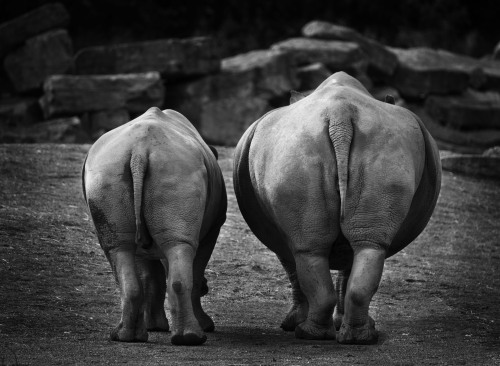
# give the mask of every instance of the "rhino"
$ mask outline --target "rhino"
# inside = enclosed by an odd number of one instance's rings
[[[148,331],[168,331],[170,327],[164,309],[164,304],[167,292],[171,312],[172,324],[171,342],[176,345],[197,345],[206,342],[205,332],[214,331],[214,323],[201,307],[200,297],[208,291],[204,272],[226,216],[227,198],[223,177],[217,161],[216,150],[207,145],[187,118],[175,111],[152,108],[135,119],[102,135],[89,150],[82,169],[83,194],[95,227],[99,242],[110,264],[120,291],[122,313],[120,322],[111,332],[111,340],[129,342],[145,342],[148,338]]]
[[[246,131],[235,148],[233,182],[239,208],[248,225],[257,238],[277,255],[291,282],[293,303],[281,326],[286,331],[294,331],[297,339],[336,340],[343,344],[373,344],[379,340],[374,321],[369,315],[369,306],[381,279],[385,259],[400,251],[416,238],[426,226],[436,205],[441,185],[441,164],[436,143],[417,116],[405,108],[375,99],[358,80],[343,72],[332,74],[308,96],[292,96],[292,104],[271,111],[252,124]],[[330,270],[339,270],[334,286]]]

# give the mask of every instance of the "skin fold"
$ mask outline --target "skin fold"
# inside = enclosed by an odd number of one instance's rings
[[[93,220],[101,247],[109,261],[120,290],[122,315],[120,322],[111,333],[111,339],[117,341],[147,341],[148,331],[172,331],[171,343],[187,345],[203,344],[207,338],[204,332],[214,330],[214,322],[201,308],[200,297],[208,292],[204,273],[226,215],[227,201],[223,178],[213,149],[206,145],[191,123],[178,112],[151,108],[141,116],[103,135],[90,149],[82,170],[83,193]],[[164,308],[166,293],[170,304],[172,324],[168,323]]]
[[[374,99],[357,80],[341,72],[328,77],[313,93],[301,99],[294,95],[295,103],[270,112],[254,123],[243,135],[235,150],[233,182],[240,210],[254,234],[277,255],[288,275],[292,286],[293,305],[281,325],[286,331],[295,331],[295,337],[309,339],[337,339],[340,343],[357,344],[376,343],[377,337],[374,322],[368,314],[370,302],[378,287],[382,274],[385,259],[399,251],[415,239],[425,227],[436,205],[441,183],[441,167],[437,146],[418,117],[409,111],[393,104],[390,97],[385,103]],[[340,270],[334,287],[330,273],[332,269]]]

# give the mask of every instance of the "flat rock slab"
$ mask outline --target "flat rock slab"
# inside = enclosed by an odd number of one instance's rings
[[[7,55],[4,61],[4,68],[14,87],[19,92],[23,92],[39,88],[41,87],[46,77],[56,74],[63,74],[73,67],[73,53],[72,42],[66,30],[61,29],[48,32],[32,38],[26,41],[25,45],[18,49]]]
[[[366,63],[365,55],[362,50],[360,45],[353,42],[349,42],[330,40],[323,40],[307,38],[293,38],[275,44],[270,48],[288,52],[297,66],[302,66],[315,63],[322,63],[333,72],[341,70],[348,70],[356,67],[356,64],[362,63]]]
[[[453,155],[441,158],[442,168],[445,170],[470,175],[480,177],[484,177],[500,179],[500,157],[496,156],[489,156],[470,154],[464,154],[462,155]]]
[[[478,66],[480,69],[480,71],[476,85],[471,85],[474,87],[481,90],[490,90],[500,92],[500,60],[478,60]]]
[[[241,76],[246,81],[249,73],[253,86],[253,94],[263,98],[270,98],[280,95],[298,86],[298,81],[295,68],[287,54],[283,52],[275,50],[257,50],[227,58],[222,61],[222,71],[225,75],[230,74],[234,77]]]
[[[130,121],[130,116],[129,112],[125,109],[116,109],[114,110],[107,110],[87,113],[83,119],[85,120],[85,126],[90,135],[94,139],[96,139],[105,133],[126,123]]]
[[[65,27],[69,23],[70,17],[65,7],[59,3],[49,3],[33,10],[19,17],[0,25],[0,57],[4,55],[10,50],[16,46],[21,44],[28,39],[52,29]]]
[[[192,81],[173,84],[167,84],[166,97],[166,107],[177,110],[186,116],[198,129],[204,138],[211,143],[227,145],[235,145],[248,126],[265,113],[271,109],[269,102],[274,98],[282,96],[298,86],[295,70],[287,54],[276,50],[259,50],[223,59],[221,72]]]
[[[297,69],[297,75],[300,81],[299,85],[298,90],[305,91],[315,89],[325,80],[333,74],[321,63],[315,63]]]
[[[46,118],[57,115],[77,115],[87,112],[120,109],[125,109],[131,112],[141,113],[153,106],[162,107],[164,98],[164,87],[159,72],[154,72],[143,73],[110,75],[88,75],[84,76],[72,75],[55,75],[48,78],[44,84],[44,94],[40,102]]]
[[[34,97],[25,97],[23,98],[4,98],[0,99],[0,129],[4,129],[19,126],[25,126],[43,120],[43,117],[41,109],[38,103],[38,99]]]
[[[419,104],[406,102],[402,105],[416,114],[423,122],[431,134],[437,141],[439,145],[453,151],[457,151],[467,153],[472,152],[476,153],[481,152],[491,147],[500,145],[500,129],[484,129],[465,131],[460,130],[443,125],[439,123],[427,113],[423,105]]]
[[[473,78],[481,73],[477,61],[468,57],[458,55],[442,50],[438,50],[426,48],[396,49],[391,47],[391,51],[398,57],[399,65],[394,74],[389,80],[390,85],[398,89],[403,97],[423,99],[430,94],[440,94],[461,93],[468,87],[470,82],[474,83]]]
[[[425,104],[425,109],[430,116],[443,125],[462,130],[495,129],[500,130],[500,93],[494,92],[480,92],[468,90],[460,96],[431,96],[426,99]]]
[[[348,27],[338,25],[323,21],[313,21],[306,24],[302,29],[302,33],[305,37],[312,38],[334,40],[338,40],[354,42],[359,44],[368,57],[369,65],[374,68],[376,72],[386,75],[392,75],[398,64],[398,58],[383,45],[372,39],[362,35],[353,29]]]
[[[18,143],[78,143],[89,142],[89,138],[82,128],[80,119],[74,116],[74,117],[63,118],[51,120],[24,127],[20,127],[10,130],[1,136],[1,142]]]
[[[80,50],[75,57],[76,70],[77,74],[111,74],[134,73],[157,71],[165,77],[172,78],[179,78],[196,75],[210,74],[220,71],[220,59],[219,50],[215,41],[208,37],[197,37],[185,39],[167,39],[142,42],[91,47]]]

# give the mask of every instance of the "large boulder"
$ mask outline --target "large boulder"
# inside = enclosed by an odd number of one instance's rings
[[[48,78],[44,84],[44,96],[39,100],[46,118],[58,115],[77,115],[87,112],[118,109],[124,108],[130,112],[140,113],[153,106],[162,107],[164,98],[164,87],[159,72],[154,72],[143,73],[110,75],[55,75]]]
[[[316,63],[304,66],[297,69],[297,77],[299,78],[300,82],[298,90],[305,91],[316,89],[322,82],[332,75],[332,72],[327,69],[322,63]]]
[[[122,109],[105,110],[101,111],[91,112],[85,113],[82,119],[85,129],[94,140],[98,138],[103,134],[126,123],[130,121],[130,113],[126,109],[122,108]]]
[[[371,38],[365,37],[356,31],[350,28],[322,21],[311,21],[302,28],[302,34],[306,37],[311,38],[346,41],[358,43],[362,48],[368,57],[369,66],[374,69],[375,73],[380,73],[384,75],[392,75],[397,67],[398,61],[397,57],[384,46]]]
[[[430,116],[435,120],[443,125],[448,126],[452,128],[464,130],[491,129],[498,129],[500,132],[500,94],[495,92],[481,92],[469,90],[460,95],[436,96],[429,96],[425,102],[425,109]]]
[[[76,70],[77,74],[111,74],[134,73],[157,71],[164,77],[171,78],[182,78],[188,76],[210,74],[220,70],[220,57],[217,45],[212,38],[204,37],[184,39],[166,39],[142,42],[93,47],[85,48],[78,52],[75,58]]]
[[[293,60],[297,66],[302,66],[315,63],[322,63],[332,72],[343,70],[344,71],[351,72],[362,64],[367,65],[366,57],[359,44],[352,42],[303,38],[293,38],[274,44],[271,48],[275,50],[279,50],[287,52]]]
[[[423,99],[430,94],[439,94],[462,93],[469,85],[471,78],[477,77],[481,72],[476,61],[468,57],[458,55],[442,50],[426,48],[396,49],[391,47],[391,50],[398,58],[399,65],[394,74],[389,80],[390,85],[398,89],[402,96],[411,99]]]
[[[0,98],[0,128],[5,129],[20,126],[26,126],[43,120],[42,112],[38,103],[38,99],[34,97],[24,97],[20,98],[16,97],[17,98]]]
[[[441,158],[441,162],[443,170],[446,170],[473,176],[500,179],[500,156],[492,156],[473,154],[461,154],[459,155],[452,155]]]
[[[13,48],[21,44],[26,40],[49,30],[65,27],[69,22],[70,17],[64,6],[59,3],[49,3],[33,10],[21,16],[0,25],[0,58]]]
[[[298,82],[295,69],[288,56],[284,52],[273,50],[256,50],[250,52],[227,58],[222,61],[222,71],[235,77],[242,76],[249,74],[253,88],[253,93],[264,98],[271,98],[282,94],[298,86]]]
[[[275,98],[288,94],[290,90],[297,87],[298,83],[293,66],[285,53],[274,50],[258,50],[222,60],[222,72],[191,81],[167,85],[165,103],[168,108],[176,109],[187,117],[198,129],[203,137],[211,143],[227,145],[235,145],[248,126],[272,108],[271,104]]]
[[[27,40],[24,46],[7,55],[4,61],[4,68],[13,85],[18,92],[23,92],[39,88],[41,87],[46,77],[55,74],[63,74],[70,70],[73,66],[73,55],[72,42],[66,30],[59,29],[45,33]]]
[[[66,118],[61,118],[38,123],[28,126],[12,129],[0,136],[0,141],[11,143],[80,143],[89,142],[89,138],[82,128],[80,119],[77,117],[70,117]]]
[[[401,105],[410,110],[419,116],[431,134],[436,140],[440,149],[448,150],[466,153],[479,153],[490,147],[500,145],[500,129],[481,129],[477,130],[463,131],[443,125],[430,116],[422,105],[414,103],[410,103],[406,102]]]
[[[473,81],[476,81],[476,85],[472,84],[471,86],[477,89],[484,90],[492,90],[500,92],[500,60],[478,60],[477,62],[480,70],[477,79]]]
[[[496,60],[500,60],[500,42],[498,42],[493,51],[493,59]]]

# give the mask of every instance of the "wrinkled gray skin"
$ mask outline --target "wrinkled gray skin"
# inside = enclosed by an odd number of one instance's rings
[[[216,152],[207,146],[190,122],[178,112],[152,108],[138,118],[103,135],[89,150],[82,172],[83,190],[97,233],[100,244],[110,263],[120,290],[122,314],[119,324],[111,333],[111,339],[118,341],[147,341],[147,330],[169,331],[169,325],[163,308],[167,291],[173,321],[171,342],[175,344],[194,345],[203,343],[206,339],[204,332],[213,331],[214,323],[201,307],[200,298],[207,290],[204,272],[225,219],[227,202],[223,178],[215,156]]]
[[[425,227],[434,209],[440,189],[441,168],[438,150],[435,143],[417,116],[402,107],[375,100],[357,80],[342,72],[328,77],[312,94],[288,106],[269,112],[247,130],[236,147],[234,165],[234,187],[241,212],[255,235],[270,249],[275,252],[287,272],[292,285],[293,304],[281,327],[288,331],[295,331],[295,337],[309,339],[337,339],[341,344],[370,344],[378,341],[373,319],[368,314],[369,304],[379,285],[385,260],[413,241]],[[340,270],[335,286],[331,281],[330,269]]]

